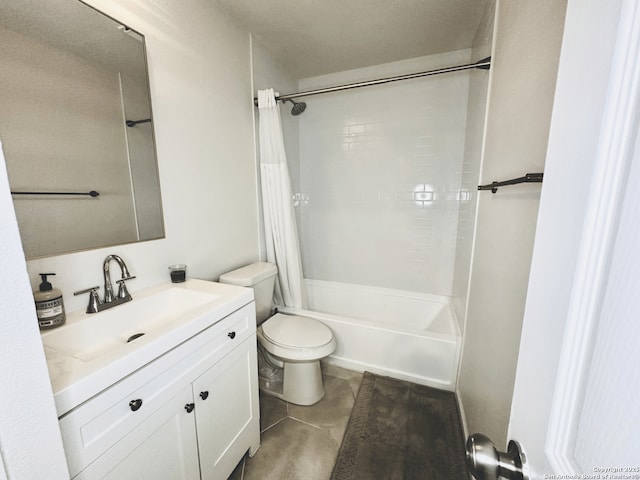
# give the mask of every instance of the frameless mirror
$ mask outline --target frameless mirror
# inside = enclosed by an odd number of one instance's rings
[[[164,237],[164,231],[147,72],[144,36],[77,0],[46,2],[39,0],[22,0],[18,2],[2,2],[0,6],[0,135],[25,255],[28,259]]]

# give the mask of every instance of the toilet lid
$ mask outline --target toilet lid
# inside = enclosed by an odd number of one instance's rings
[[[263,323],[262,328],[264,337],[273,343],[284,347],[297,348],[315,348],[323,346],[332,341],[333,337],[331,330],[319,321],[306,317],[291,315],[286,315],[278,313]]]

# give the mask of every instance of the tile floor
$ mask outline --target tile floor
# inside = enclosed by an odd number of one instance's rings
[[[261,420],[261,445],[252,459],[246,456],[239,464],[228,480],[329,480],[362,377],[361,373],[345,370],[334,366],[322,364],[325,393],[324,399],[312,406],[303,407],[288,403],[271,396],[260,394]]]

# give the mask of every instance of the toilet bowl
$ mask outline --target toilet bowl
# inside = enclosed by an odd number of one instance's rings
[[[266,360],[276,364],[281,363],[283,368],[281,392],[277,383],[260,382],[264,391],[289,402],[301,405],[311,405],[323,398],[324,394],[321,370],[319,360],[333,353],[336,347],[335,339],[330,329],[320,322],[314,319],[278,313],[259,326],[257,332],[259,345],[269,355]]]
[[[319,321],[311,318],[277,313],[271,317],[273,288],[275,284],[276,266],[266,262],[258,262],[221,275],[219,282],[254,288],[256,307],[257,336],[258,340],[259,382],[261,391],[298,405],[312,405],[324,397],[324,391],[320,363],[321,359],[333,353],[336,347],[336,342],[330,329]]]

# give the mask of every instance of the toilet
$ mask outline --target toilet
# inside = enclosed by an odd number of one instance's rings
[[[324,391],[320,364],[320,360],[333,353],[336,347],[336,342],[330,329],[318,320],[306,317],[277,313],[272,316],[272,301],[277,267],[269,262],[257,262],[221,275],[219,281],[223,283],[253,288],[255,298],[258,345],[258,364],[260,391],[298,405],[313,405],[323,398]]]

